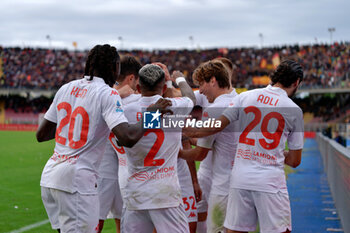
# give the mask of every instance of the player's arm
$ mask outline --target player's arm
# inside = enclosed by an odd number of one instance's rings
[[[202,191],[199,184],[197,175],[195,161],[186,161],[190,171],[191,175],[192,181],[194,192],[196,199],[197,203],[198,202],[202,200]]]
[[[142,126],[142,122],[140,121],[139,123],[133,124],[126,123],[126,122],[119,124],[112,129],[112,131],[117,138],[118,139],[118,143],[120,146],[131,147],[136,144],[143,135],[145,131]]]
[[[300,150],[294,150],[284,151],[284,154],[285,158],[284,163],[294,168],[298,167],[300,165],[301,161],[302,153],[302,149],[298,149]]]
[[[184,74],[179,71],[174,71],[172,75],[170,76],[169,72],[166,66],[166,65],[163,64],[159,62],[155,62],[157,63],[152,63],[161,67],[165,73],[165,80],[168,81],[174,81],[179,86],[181,93],[183,97],[187,97],[191,99],[194,106],[196,103],[196,99],[192,89],[188,84],[186,81]],[[171,93],[170,94],[174,95],[177,93]]]
[[[179,71],[173,71],[172,76],[171,76],[174,81],[175,79],[175,81],[179,87],[182,95],[183,97],[187,97],[191,99],[193,103],[193,105],[196,105],[196,99],[194,93],[192,89],[186,81],[186,80],[183,73]]]
[[[299,107],[294,109],[293,110],[294,115],[295,113],[296,118],[292,132],[289,134],[287,139],[288,145],[289,150],[284,151],[285,161],[283,162],[288,165],[294,168],[295,168],[300,165],[301,161],[303,144],[304,142],[304,128],[303,115],[302,111]]]
[[[117,91],[118,91],[121,98],[124,98],[130,96],[131,94],[135,94],[135,91],[128,85],[126,85],[122,87],[116,86]]]
[[[36,138],[38,142],[42,142],[50,140],[55,138],[56,128],[57,124],[48,120],[44,118],[40,125],[39,126],[36,133]]]
[[[144,129],[142,124],[142,120],[141,119],[138,123],[134,124],[130,124],[126,122],[121,123],[114,127],[113,127],[112,131],[118,139],[118,143],[120,146],[131,147],[137,143],[143,135],[145,133],[146,129]],[[164,99],[159,99],[156,103],[152,105],[147,108],[147,111],[154,111],[159,110],[162,114],[169,112],[169,110],[165,108],[171,106],[171,101]]]
[[[197,176],[195,161],[186,161],[189,168],[189,169],[191,176],[194,192],[196,199],[197,203],[198,202],[202,199],[202,191],[199,184]],[[189,140],[190,139],[184,136],[182,138],[182,143],[183,149],[191,149],[191,145]]]
[[[198,146],[196,148],[190,149],[184,149],[179,151],[179,157],[184,159],[188,161],[200,161],[204,160],[208,153],[210,149]]]

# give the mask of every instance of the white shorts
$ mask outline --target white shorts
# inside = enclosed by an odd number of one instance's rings
[[[78,232],[95,233],[99,223],[98,214],[99,204],[98,195],[84,195],[77,192],[73,193],[74,194],[63,191],[44,187],[41,187],[41,192],[42,200],[50,221],[51,225],[53,229],[59,229],[63,232]]]
[[[109,218],[115,218],[119,219],[121,218],[123,203],[120,190],[119,185],[118,179],[99,178],[98,183],[98,192],[100,204],[100,211],[99,218],[104,221],[107,217],[107,214]]]
[[[185,215],[183,206],[181,205],[177,207],[147,210],[128,210],[124,208],[122,217],[121,222],[121,232],[126,233],[152,233],[154,228],[156,229],[157,233],[189,233],[189,226]]]
[[[291,223],[291,211],[288,193],[284,193],[280,192],[276,193],[270,193],[232,188],[230,191],[228,201],[227,212],[224,225],[226,228],[237,231],[253,231],[256,229],[257,221],[259,218],[260,232],[265,233],[276,233],[285,232],[287,229],[292,230]]]
[[[186,217],[187,215],[187,222],[197,222],[198,219],[197,210],[194,192],[193,190],[193,186],[189,186],[187,187],[182,189],[181,193],[182,193],[183,205],[185,212]]]
[[[209,170],[203,170],[201,171],[199,170],[198,174],[197,172],[198,182],[202,191],[202,200],[197,203],[197,212],[200,213],[204,213],[208,211],[208,200],[211,188],[212,182],[212,178]]]
[[[224,222],[226,214],[227,205],[228,199],[228,195],[221,195],[213,194],[211,193],[208,200],[208,209],[207,228],[207,232],[210,233],[224,232]]]

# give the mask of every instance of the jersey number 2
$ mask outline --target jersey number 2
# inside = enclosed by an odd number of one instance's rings
[[[164,141],[164,134],[163,130],[159,129],[151,129],[144,133],[144,136],[146,136],[151,133],[155,133],[157,137],[155,142],[146,156],[144,160],[144,166],[162,166],[160,165],[164,164],[164,159],[154,159]]]
[[[85,109],[81,106],[77,107],[72,113],[72,108],[70,104],[66,102],[63,102],[57,105],[58,112],[59,111],[63,109],[66,111],[67,115],[61,120],[57,129],[56,130],[55,139],[57,143],[64,145],[66,144],[66,138],[61,136],[60,137],[61,130],[62,132],[63,127],[69,124],[68,138],[69,144],[68,144],[70,148],[74,149],[78,149],[84,146],[87,141],[87,139],[89,128],[89,116]],[[80,137],[79,141],[74,141],[73,138],[73,134],[75,125],[75,121],[78,114],[80,114],[82,118],[82,129],[81,127]]]

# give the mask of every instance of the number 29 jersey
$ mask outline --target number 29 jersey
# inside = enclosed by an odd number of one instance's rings
[[[56,132],[54,153],[45,165],[42,175],[40,185],[44,187],[53,188],[73,193],[77,191],[83,194],[97,194],[97,169],[104,153],[107,138],[111,129],[119,124],[127,121],[124,115],[120,97],[117,91],[106,85],[102,78],[95,77],[90,81],[86,75],[85,78],[73,81],[61,87],[56,94],[52,103],[44,118],[57,124]]]
[[[290,150],[298,150],[303,148],[303,117],[302,110],[288,97],[286,92],[282,89],[277,87],[273,87],[269,85],[265,88],[257,89],[241,93],[236,100],[234,106],[225,110],[223,115],[231,121],[239,120],[240,132],[239,141],[236,152],[235,165],[232,170],[230,187],[242,189],[275,193],[279,191],[286,193],[287,191],[284,169],[284,152],[286,141]]]
[[[149,129],[145,132],[143,137],[131,148],[126,148],[128,173],[128,177],[125,189],[125,205],[128,210],[140,210],[166,208],[179,206],[182,201],[181,191],[178,179],[177,170],[177,164],[178,154],[181,144],[181,130],[171,131],[161,128],[159,129]],[[125,110],[125,115],[130,123],[136,123],[140,118],[142,112],[150,105],[155,103],[162,96],[156,95],[149,97],[142,97],[139,101],[126,105]],[[170,98],[172,105],[170,108],[174,114],[186,115],[193,109],[193,102],[186,96],[181,98]]]

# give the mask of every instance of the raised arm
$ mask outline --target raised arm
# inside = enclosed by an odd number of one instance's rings
[[[173,71],[173,72],[172,76],[171,76],[174,81],[175,79],[176,84],[179,86],[182,96],[185,96],[191,99],[192,100],[194,105],[196,105],[196,99],[192,89],[187,82],[183,73],[179,71]]]

